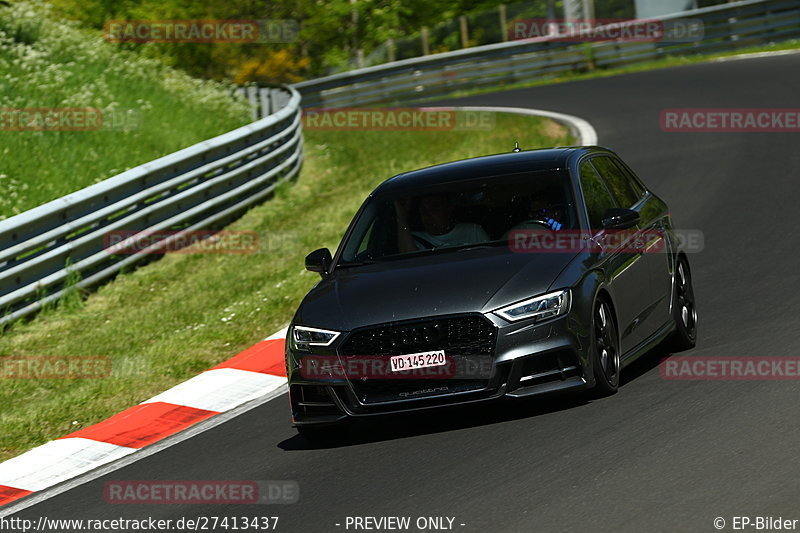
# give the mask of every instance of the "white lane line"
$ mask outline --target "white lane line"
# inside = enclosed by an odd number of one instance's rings
[[[764,52],[758,52],[718,58],[711,60],[712,63],[721,62],[726,62],[751,59],[763,58],[780,56],[791,55],[800,53],[800,49],[793,49],[791,50],[784,50]]]
[[[144,448],[138,449],[116,461],[94,469],[76,477],[71,475],[69,480],[40,492],[35,492],[18,501],[0,507],[0,518],[9,516],[104,476],[110,473],[130,465],[223,424],[284,394],[288,391],[288,387],[284,385],[263,396],[220,415],[209,418],[173,435]],[[287,402],[287,421],[289,414],[289,408]]]
[[[543,110],[515,107],[493,106],[456,106],[452,109],[467,111],[473,111],[478,112],[482,111],[504,113],[510,113],[522,115],[543,117],[550,118],[559,122],[564,123],[571,129],[573,134],[578,138],[578,144],[585,146],[593,146],[598,144],[598,136],[596,131],[592,125],[586,120],[576,116],[555,112]]]
[[[207,371],[184,382],[142,403],[164,402],[208,411],[225,412],[283,386],[287,383],[287,378],[273,375],[231,368],[222,368]]]
[[[52,441],[0,464],[0,485],[37,492],[121,458],[136,451],[132,448],[76,437]]]

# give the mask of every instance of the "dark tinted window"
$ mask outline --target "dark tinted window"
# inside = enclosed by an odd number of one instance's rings
[[[634,189],[637,193],[640,198],[645,196],[646,190],[640,181],[626,165],[617,159],[612,159],[628,179]]]
[[[641,196],[636,190],[629,179],[609,157],[598,157],[592,159],[592,162],[600,173],[607,185],[609,189],[613,194],[620,206],[628,208],[637,203]]]
[[[591,228],[597,230],[602,229],[602,217],[608,209],[618,206],[604,184],[596,170],[589,162],[584,162],[580,169],[580,178]]]
[[[376,192],[367,202],[344,245],[340,266],[350,262],[377,261],[400,257],[419,252],[446,252],[477,245],[507,245],[509,232],[518,229],[542,229],[555,226],[559,230],[576,229],[579,225],[569,176],[566,172],[548,170],[468,179],[459,179],[434,185]],[[550,221],[554,226],[543,226],[539,221]]]

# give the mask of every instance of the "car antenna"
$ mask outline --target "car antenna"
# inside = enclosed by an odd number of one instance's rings
[[[514,153],[517,153],[521,151],[521,149],[519,145],[518,141],[515,141],[515,146],[513,150]]]

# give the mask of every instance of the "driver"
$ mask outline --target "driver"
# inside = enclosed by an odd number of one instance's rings
[[[398,250],[403,253],[442,247],[476,244],[489,241],[489,237],[485,230],[478,224],[470,223],[457,223],[452,220],[453,206],[448,195],[440,194],[422,197],[419,201],[419,215],[424,231],[410,231],[408,220],[408,199],[395,201],[398,242]]]
[[[543,227],[557,232],[563,228],[563,211],[558,207],[561,203],[556,200],[563,194],[557,186],[551,186],[535,195],[530,199],[529,209],[527,209],[523,220],[512,228],[512,230],[535,229],[540,229]]]

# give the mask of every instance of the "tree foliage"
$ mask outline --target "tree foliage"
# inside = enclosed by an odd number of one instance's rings
[[[111,20],[212,19],[288,19],[298,22],[300,29],[296,41],[288,43],[171,43],[125,44],[120,46],[142,49],[145,54],[160,57],[195,76],[217,79],[255,80],[268,79],[288,82],[354,67],[359,51],[366,57],[372,56],[383,62],[388,55],[386,43],[389,38],[400,42],[395,51],[414,56],[422,54],[420,31],[423,26],[430,29],[430,48],[433,52],[451,50],[461,47],[458,17],[467,14],[470,24],[469,46],[497,41],[500,37],[498,7],[503,0],[272,0],[268,2],[261,0],[51,0],[66,17],[77,19],[98,29]],[[530,0],[508,4],[509,21],[516,16],[545,17],[550,3],[557,16],[562,16],[563,0]],[[634,0],[595,0],[596,17],[601,18],[632,17]]]

